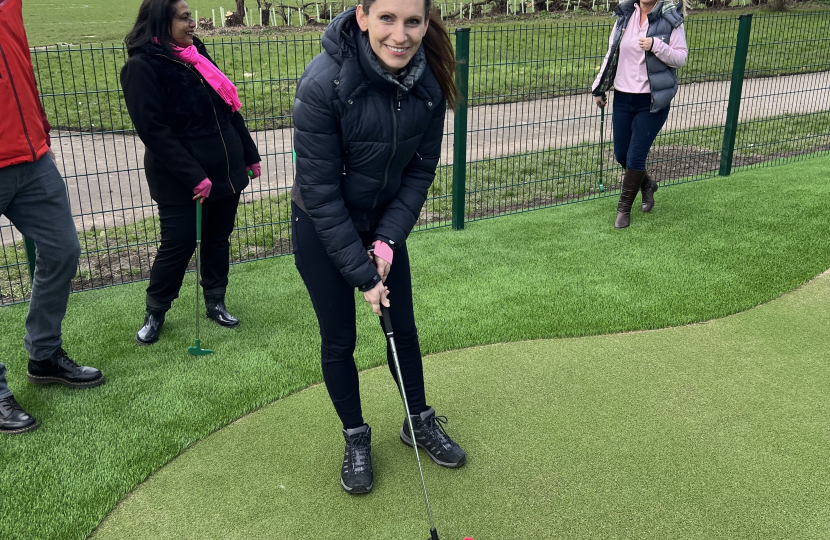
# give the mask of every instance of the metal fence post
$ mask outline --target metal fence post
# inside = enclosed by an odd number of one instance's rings
[[[24,243],[25,247],[30,279],[30,283],[33,284],[35,270],[36,256],[36,250],[34,242],[28,238],[24,238]]]
[[[734,62],[730,86],[730,91],[719,173],[720,176],[728,176],[731,172],[733,154],[737,131],[740,106],[751,28],[752,14],[744,14],[739,17],[739,25]]]
[[[456,36],[456,82],[459,92],[454,119],[453,160],[452,216],[452,227],[456,230],[464,229],[466,188],[466,157],[467,135],[467,111],[469,64],[469,44],[470,28],[459,28],[455,30]]]

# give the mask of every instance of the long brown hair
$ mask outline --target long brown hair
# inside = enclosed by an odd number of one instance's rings
[[[455,109],[458,92],[454,77],[456,68],[455,53],[449,36],[440,18],[432,9],[432,0],[425,0],[425,13],[429,20],[429,25],[422,41],[427,61],[434,74],[447,101],[447,106],[451,111]],[[367,15],[371,6],[377,0],[360,0]]]
[[[135,24],[131,31],[124,39],[130,56],[140,47],[148,43],[154,43],[157,39],[157,44],[172,54],[172,48],[169,43],[169,28],[176,11],[176,6],[180,0],[144,0],[140,6]]]

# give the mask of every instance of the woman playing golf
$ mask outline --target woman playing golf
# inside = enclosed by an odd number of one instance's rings
[[[158,205],[161,233],[161,244],[152,267],[146,298],[146,312],[143,326],[135,337],[139,344],[150,344],[157,340],[167,311],[178,294],[189,262],[196,247],[196,201],[203,205],[201,277],[208,317],[225,327],[236,327],[240,322],[225,309],[225,293],[228,282],[230,235],[234,227],[240,193],[249,183],[249,170],[254,178],[260,175],[260,156],[239,112],[240,104],[235,87],[213,62],[201,41],[194,36],[195,23],[185,0],[143,0],[133,29],[125,39],[129,57],[120,74],[128,112],[146,149],[144,163],[151,196]]]
[[[642,212],[648,212],[654,207],[654,193],[658,186],[646,173],[646,162],[650,148],[668,116],[670,103],[678,88],[676,69],[686,64],[687,48],[682,15],[679,7],[666,0],[626,0],[618,5],[614,12],[618,19],[609,39],[609,48],[599,74],[593,84],[593,95],[598,108],[606,105],[605,93],[613,86],[615,91],[612,116],[615,158],[625,170],[615,227],[624,228],[629,226],[631,208],[638,191],[642,191]]]
[[[454,468],[465,464],[465,452],[443,431],[446,418],[438,416],[426,401],[421,357],[413,309],[410,265],[406,240],[421,212],[440,157],[446,107],[454,107],[456,92],[453,76],[455,68],[453,48],[440,20],[430,16],[431,0],[366,0],[332,20],[322,39],[324,51],[313,59],[298,82],[294,112],[296,163],[296,175],[292,193],[292,228],[295,263],[308,290],[318,319],[322,341],[322,369],[327,389],[342,424],[346,443],[340,483],[348,493],[366,493],[372,489],[371,431],[362,414],[357,371],[353,355],[356,339],[354,288],[359,289],[376,314],[381,315],[381,303],[389,309],[416,441],[438,465]],[[399,437],[406,445],[414,444],[405,421]],[[397,380],[391,352],[387,346],[387,357],[393,376]]]

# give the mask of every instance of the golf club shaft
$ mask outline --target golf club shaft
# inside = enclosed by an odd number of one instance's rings
[[[196,340],[200,340],[199,321],[199,315],[200,303],[199,299],[200,293],[200,256],[201,236],[202,214],[202,208],[201,201],[197,199],[196,204],[196,269],[197,273],[196,278]]]
[[[600,168],[599,179],[599,184],[602,192],[604,190],[603,181],[603,168],[604,163],[603,159],[604,155],[604,127],[605,109],[605,105],[601,107],[600,130],[600,143],[599,164]],[[603,100],[605,100],[605,96],[603,93]]]
[[[397,375],[399,387],[405,409],[407,423],[416,457],[430,523],[432,537],[436,540],[438,539],[431,510],[421,464],[416,440],[406,393],[399,360],[396,347],[389,309],[381,304],[381,309],[383,316],[385,331],[392,353]]]

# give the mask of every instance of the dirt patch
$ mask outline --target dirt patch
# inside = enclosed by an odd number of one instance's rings
[[[720,170],[721,152],[693,146],[658,146],[652,148],[649,156],[648,167],[651,176],[659,182],[668,182],[675,180],[703,175]],[[770,155],[752,154],[733,154],[732,169],[751,165],[830,150],[830,144],[825,144],[808,149],[775,153]]]

